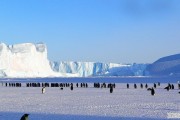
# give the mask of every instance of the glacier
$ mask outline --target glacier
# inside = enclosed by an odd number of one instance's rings
[[[48,60],[47,53],[47,46],[43,43],[39,43],[35,44],[31,43],[26,43],[10,45],[6,45],[5,43],[0,43],[0,77],[11,77],[22,78],[29,77],[27,78],[42,77],[83,77],[104,76],[143,76],[146,68],[147,64],[120,64],[112,63],[90,62],[62,62],[64,61],[58,62],[52,62]]]
[[[0,78],[7,77],[11,78],[12,77],[18,78],[22,78],[51,77],[96,77],[103,76],[107,77],[114,76],[173,76],[180,76],[180,54],[173,55],[165,57],[163,57],[151,64],[139,64],[135,63],[131,64],[109,63],[95,62],[86,62],[66,61],[62,61],[56,62],[48,60],[48,53],[46,44],[42,43],[32,44],[34,43],[26,43],[10,45],[6,45],[5,43],[0,43]]]
[[[145,74],[144,72],[147,66],[147,64],[135,64],[137,63],[131,64],[124,64],[110,63],[92,62],[75,62],[71,61],[69,62],[65,61],[62,61],[58,62],[51,62],[51,66],[54,72],[55,71],[60,73],[64,73],[75,74],[80,77],[85,77],[102,76],[144,76]]]
[[[42,43],[34,44],[30,43],[26,43],[11,45],[7,45],[3,43],[0,43],[0,77],[43,77],[56,76],[60,76],[60,74],[56,74],[51,68],[49,62],[49,61],[47,58],[47,49],[46,45]]]

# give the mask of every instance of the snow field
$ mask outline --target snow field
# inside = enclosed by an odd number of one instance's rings
[[[74,83],[74,89],[72,92],[69,88],[65,88],[61,91],[60,88],[46,88],[46,93],[44,94],[41,93],[41,88],[31,88],[25,87],[25,83],[23,83],[23,87],[20,88],[0,86],[0,120],[19,120],[21,116],[25,113],[30,113],[29,120],[57,120],[61,119],[66,120],[86,119],[91,120],[97,119],[106,120],[122,119],[124,120],[128,119],[137,120],[141,119],[156,120],[167,119],[167,113],[180,113],[180,96],[178,93],[180,90],[177,89],[177,84],[175,84],[175,90],[170,90],[169,92],[163,89],[167,84],[163,84],[155,89],[156,93],[155,96],[151,96],[150,91],[147,91],[145,88],[141,89],[139,84],[137,83],[138,88],[136,89],[133,88],[133,84],[130,84],[130,89],[126,89],[126,84],[118,83],[112,94],[110,93],[108,88],[92,88],[93,84],[89,83],[90,88],[76,88]],[[154,84],[148,84],[150,88]]]

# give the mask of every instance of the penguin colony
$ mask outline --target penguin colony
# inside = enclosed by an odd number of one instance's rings
[[[41,91],[43,95],[45,92],[45,88],[50,87],[59,87],[61,91],[62,89],[63,91],[63,88],[67,87],[68,89],[69,87],[72,92],[74,89],[74,85],[77,88],[88,88],[88,83],[75,83],[75,85],[72,83],[25,83],[25,86],[28,87],[42,87]],[[113,93],[113,91],[116,87],[116,84],[114,83],[94,83],[93,87],[96,88],[108,88],[110,93]],[[154,83],[153,86],[154,87],[148,88],[148,84],[147,83],[145,84],[140,83],[139,88],[143,89],[144,88],[148,90],[149,91],[151,91],[151,95],[154,96],[155,94],[155,89],[159,87],[161,85],[159,81],[158,83]],[[22,83],[14,83],[10,82],[10,83],[5,82],[7,83],[2,83],[2,86],[9,87],[22,87]],[[174,90],[175,88],[174,84],[172,84],[168,83],[168,84],[164,89],[168,91],[170,90]],[[134,82],[133,87],[134,89],[138,89],[138,85],[135,83]],[[128,89],[130,88],[130,84],[128,82],[126,86],[127,88]],[[180,89],[180,83],[176,84],[178,85],[177,88]],[[178,93],[180,94],[180,90]]]
[[[45,88],[48,87],[59,87],[61,91],[62,89],[63,91],[63,88],[67,87],[68,89],[69,87],[72,92],[74,88],[74,84],[72,83],[25,83],[25,87],[42,87],[42,94],[46,93],[45,92]],[[116,87],[116,84],[115,83],[111,84],[113,83],[94,83],[93,86],[93,88],[99,88],[103,89],[104,88],[109,89],[109,93],[113,93],[113,91]],[[146,91],[150,91],[150,93],[153,97],[155,94],[155,89],[156,89],[161,85],[159,81],[158,83],[154,83],[153,86],[148,88],[148,84],[147,83],[145,84],[140,83],[139,86],[139,88],[143,89],[144,88],[148,90]],[[23,87],[22,84],[23,83],[9,83],[5,82],[7,83],[2,83],[2,86],[9,87]],[[76,88],[88,88],[88,83],[77,83],[75,84]],[[175,88],[174,84],[167,83],[169,84],[164,88],[167,91],[172,90],[176,89]],[[20,120],[28,120],[28,118],[29,114],[24,114],[21,118]],[[138,85],[134,83],[132,88],[137,89],[138,89]],[[131,89],[129,88],[131,87],[129,83],[126,84],[127,89]],[[180,83],[177,84],[177,89],[179,89],[180,90]],[[180,95],[180,91],[178,92]]]

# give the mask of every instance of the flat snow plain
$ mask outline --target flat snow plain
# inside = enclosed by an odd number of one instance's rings
[[[109,93],[109,88],[93,88],[93,83],[89,83],[89,88],[76,88],[74,82],[74,89],[72,92],[69,88],[65,88],[61,91],[60,88],[46,88],[45,94],[41,94],[41,88],[31,88],[25,87],[25,82],[21,88],[13,87],[7,87],[0,85],[0,120],[20,120],[21,116],[25,113],[29,113],[29,120],[85,120],[83,119],[90,120],[164,120],[168,119],[168,113],[175,113],[180,114],[180,96],[177,84],[175,84],[175,90],[170,90],[169,92],[163,89],[168,83],[164,83],[157,87],[155,96],[151,96],[150,91],[147,91],[145,88],[141,89],[139,83],[137,83],[138,88],[136,89],[133,88],[133,83],[130,83],[130,89],[126,89],[126,83],[117,83],[113,93]],[[152,83],[148,83],[149,87],[153,87]]]

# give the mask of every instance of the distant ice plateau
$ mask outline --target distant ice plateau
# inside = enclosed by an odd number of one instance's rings
[[[57,62],[49,61],[47,57],[47,48],[45,44],[41,43],[34,44],[32,43],[26,43],[11,45],[7,45],[3,43],[0,43],[0,77],[7,77],[11,78],[14,77],[18,78],[22,78],[49,77],[85,77],[108,76],[139,76],[162,75],[178,75],[180,70],[180,54],[175,55],[162,58],[154,63],[150,64],[135,64],[137,63],[129,64],[106,63],[96,62],[77,62],[71,61],[69,62],[65,61],[61,61]]]

